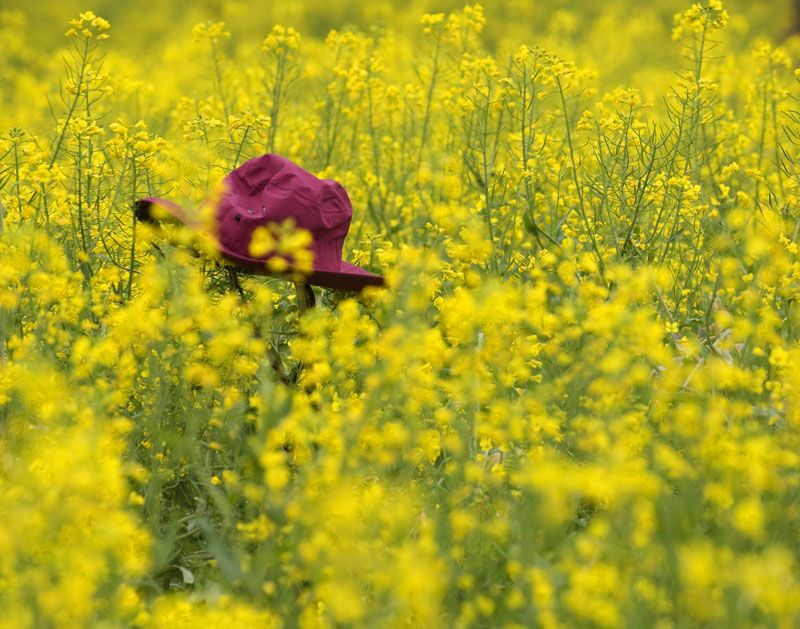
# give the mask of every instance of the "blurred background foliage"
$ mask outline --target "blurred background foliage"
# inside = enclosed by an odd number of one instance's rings
[[[148,99],[175,92],[188,96],[205,93],[192,73],[175,75],[173,68],[195,63],[200,52],[192,39],[192,25],[207,21],[223,21],[233,36],[221,44],[232,57],[245,60],[259,54],[256,46],[275,23],[298,27],[306,40],[324,40],[329,31],[355,29],[372,35],[390,30],[400,40],[417,36],[420,15],[429,12],[448,12],[464,6],[455,0],[430,0],[355,2],[348,0],[261,3],[219,0],[182,3],[100,0],[90,3],[72,0],[57,3],[5,0],[0,11],[0,31],[4,44],[0,53],[0,78],[5,85],[1,96],[16,103],[28,118],[26,103],[34,102],[43,91],[50,91],[61,67],[54,53],[65,44],[60,27],[72,16],[89,8],[114,24],[113,42],[109,45],[109,58],[117,71],[132,63],[127,74],[144,82]],[[488,52],[501,57],[510,53],[522,42],[544,48],[583,67],[597,72],[600,89],[611,89],[623,85],[640,89],[646,100],[658,100],[680,64],[681,48],[667,45],[673,25],[673,15],[686,7],[681,0],[594,2],[575,3],[564,0],[513,0],[487,3],[484,9],[487,20],[481,42]],[[749,42],[763,37],[780,43],[800,28],[800,14],[791,0],[738,0],[725,4],[732,18],[724,36],[727,48],[734,53],[743,52]],[[15,125],[14,108],[1,111],[13,118],[0,121],[1,126]]]

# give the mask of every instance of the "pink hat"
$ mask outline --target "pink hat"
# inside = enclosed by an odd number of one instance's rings
[[[345,189],[337,181],[320,179],[287,159],[275,154],[267,154],[247,161],[224,177],[225,190],[216,203],[214,222],[215,236],[222,256],[251,272],[282,277],[300,272],[289,263],[289,268],[283,273],[272,272],[266,263],[273,253],[258,257],[251,256],[249,248],[255,230],[260,227],[279,224],[293,218],[297,227],[308,230],[312,234],[313,271],[303,273],[305,282],[324,287],[358,291],[367,286],[382,286],[384,278],[342,260],[342,246],[352,218],[352,207]],[[192,217],[180,206],[169,200],[149,197],[136,201],[136,215],[140,220],[154,221],[150,208],[154,203],[162,206],[181,222],[196,229],[203,227],[200,220]]]

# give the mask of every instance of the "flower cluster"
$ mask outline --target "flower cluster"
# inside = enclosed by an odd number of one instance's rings
[[[264,41],[262,47],[265,51],[269,52],[281,49],[291,50],[293,51],[299,48],[301,40],[301,36],[295,28],[291,27],[285,27],[281,25],[276,25]]]
[[[681,38],[685,32],[701,34],[725,28],[728,23],[729,17],[728,13],[724,8],[721,0],[709,0],[708,5],[694,4],[687,10],[675,14],[672,35],[673,41]]]
[[[70,29],[66,33],[66,37],[82,37],[86,39],[94,39],[101,41],[108,39],[109,35],[105,31],[109,30],[110,26],[109,22],[103,18],[95,15],[91,10],[80,14],[78,18],[69,20]]]

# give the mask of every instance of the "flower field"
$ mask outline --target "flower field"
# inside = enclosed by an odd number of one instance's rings
[[[296,3],[200,2],[29,2],[7,0],[0,16],[0,627],[735,627],[797,627],[800,623],[800,74],[800,18],[790,0],[689,4],[685,0],[580,2],[510,0],[489,3],[310,0]],[[316,307],[306,308],[292,282],[241,272],[188,229],[140,223],[132,209],[140,197],[166,197],[192,209],[218,194],[225,174],[264,153],[279,153],[321,177],[341,181],[354,205],[344,258],[386,278],[387,286],[354,293],[316,288]],[[300,252],[307,235],[285,225],[279,247]]]

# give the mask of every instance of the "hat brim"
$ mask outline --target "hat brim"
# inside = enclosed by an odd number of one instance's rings
[[[353,291],[359,291],[368,286],[383,286],[384,278],[379,275],[373,274],[357,266],[344,261],[340,263],[339,269],[325,269],[315,268],[310,272],[298,269],[289,265],[285,270],[277,271],[270,269],[267,259],[258,259],[241,256],[220,246],[219,250],[224,258],[251,273],[296,281],[301,277],[303,282],[321,287]]]
[[[338,269],[329,269],[315,268],[310,272],[289,266],[281,271],[273,271],[268,264],[268,258],[250,258],[229,250],[222,246],[217,246],[222,257],[250,273],[295,281],[299,281],[326,288],[345,290],[357,292],[369,286],[383,286],[385,282],[383,277],[369,272],[362,268],[342,260]],[[136,202],[135,212],[138,219],[145,222],[158,223],[162,220],[152,214],[152,205],[158,205],[163,208],[180,223],[198,232],[204,232],[202,224],[191,216],[185,209],[171,201],[159,198],[144,198]]]

